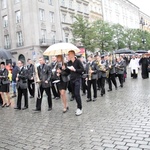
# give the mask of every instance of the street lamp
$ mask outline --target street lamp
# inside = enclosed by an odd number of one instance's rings
[[[144,28],[143,28],[146,24],[143,18],[144,17],[141,17],[140,22],[140,23],[142,27],[142,33],[143,31],[142,38],[142,43],[145,44],[146,43],[146,39],[144,37]]]

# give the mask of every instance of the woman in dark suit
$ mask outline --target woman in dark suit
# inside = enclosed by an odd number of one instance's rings
[[[66,113],[67,112],[69,108],[67,102],[66,90],[68,85],[68,75],[67,75],[65,71],[64,73],[63,66],[66,64],[64,64],[62,55],[58,55],[57,58],[56,74],[56,75],[59,80],[59,82],[57,84],[60,94],[63,104],[64,107],[63,112],[64,113]]]
[[[5,67],[5,62],[1,62],[1,66],[0,77],[0,86],[1,84],[0,89],[0,93],[3,103],[2,107],[6,107],[4,106],[9,107],[11,105],[9,91],[10,82],[8,78],[8,71]],[[5,92],[8,100],[8,102],[5,101],[4,93],[5,95]]]

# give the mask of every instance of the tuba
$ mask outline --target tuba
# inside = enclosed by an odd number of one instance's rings
[[[97,66],[98,66],[100,71],[106,72],[106,68],[103,64],[102,65],[100,61],[97,61]]]

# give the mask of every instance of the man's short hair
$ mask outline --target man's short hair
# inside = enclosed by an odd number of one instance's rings
[[[24,64],[24,61],[22,60],[18,60],[23,64]]]
[[[5,62],[1,62],[0,64],[3,65],[5,65]]]
[[[75,55],[75,51],[73,50],[68,51],[72,53]]]
[[[27,60],[27,62],[31,60],[29,57]]]

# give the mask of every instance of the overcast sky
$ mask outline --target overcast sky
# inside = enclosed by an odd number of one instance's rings
[[[150,0],[128,0],[139,7],[141,11],[145,13],[150,16]]]

